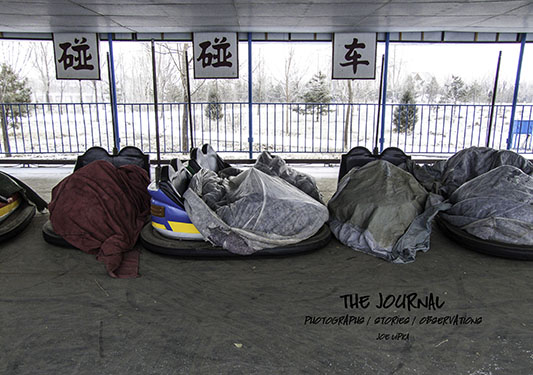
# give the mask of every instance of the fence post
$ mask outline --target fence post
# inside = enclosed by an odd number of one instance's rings
[[[249,144],[249,159],[253,159],[253,111],[252,96],[253,92],[252,77],[252,33],[248,31],[248,92],[248,96],[249,118],[249,136],[248,140]]]
[[[381,118],[381,132],[379,140],[380,140],[380,152],[382,152],[384,147],[385,120],[386,109],[387,89],[387,83],[388,63],[389,49],[390,35],[387,31],[385,34],[385,53],[383,75],[383,91],[382,100],[381,107],[382,105]]]
[[[3,103],[2,105],[2,111],[0,120],[2,131],[4,152],[7,157],[11,157],[10,143],[9,145],[8,128],[7,119],[5,111],[5,107]]]
[[[511,149],[513,134],[513,128],[516,111],[517,100],[518,96],[520,79],[521,70],[523,58],[524,50],[526,39],[526,34],[520,34],[521,38],[521,45],[518,63],[515,83],[511,115],[510,120],[509,131],[507,141],[507,150]]]

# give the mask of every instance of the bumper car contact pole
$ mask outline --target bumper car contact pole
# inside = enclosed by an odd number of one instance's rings
[[[111,103],[112,119],[113,131],[113,148],[112,152],[114,156],[118,154],[118,149],[117,144],[118,146],[117,137],[118,137],[117,130],[117,118],[115,109],[115,103],[113,85],[111,66],[111,61],[109,51],[107,54],[108,73],[109,89]]]
[[[499,51],[499,55],[498,59],[496,72],[493,90],[492,97],[491,107],[490,112],[490,118],[486,142],[486,147],[490,147],[490,140],[493,122],[494,116],[494,110],[497,90],[499,75],[501,61],[502,51]]]
[[[191,144],[190,150],[191,150],[195,147],[194,144],[193,124],[192,111],[191,94],[190,85],[189,64],[188,55],[186,50],[185,53],[186,72],[187,86],[187,101],[189,118],[190,136],[190,146]]]
[[[379,95],[378,102],[378,109],[377,118],[376,131],[374,139],[374,145],[373,154],[378,156],[379,152],[378,145],[378,141],[380,126],[380,119],[381,105],[383,86],[383,75],[384,69],[385,57],[383,54],[382,56],[381,70],[380,77]]]
[[[157,165],[155,171],[155,179],[156,183],[159,183],[161,176],[161,164],[160,149],[159,128],[158,107],[157,84],[156,68],[155,51],[155,43],[153,38],[151,41],[152,64],[153,76],[153,86],[154,108],[155,117],[156,133],[156,137],[157,159]]]

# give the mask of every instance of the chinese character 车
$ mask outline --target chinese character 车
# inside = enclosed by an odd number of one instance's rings
[[[344,46],[348,51],[345,56],[346,63],[340,63],[340,65],[344,67],[347,66],[352,65],[354,74],[356,74],[357,70],[357,66],[360,64],[365,65],[369,65],[369,61],[365,60],[358,60],[363,56],[358,53],[356,49],[361,48],[359,49],[363,49],[366,47],[365,43],[359,43],[357,38],[353,38],[353,42]]]

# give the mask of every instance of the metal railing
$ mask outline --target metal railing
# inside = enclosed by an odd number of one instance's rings
[[[286,154],[308,154],[313,157],[343,153],[356,146],[364,146],[372,150],[374,144],[378,104],[346,103],[317,104],[301,103],[253,103],[252,152],[265,150]],[[0,122],[1,128],[0,155],[78,154],[93,146],[101,146],[108,150],[113,148],[111,107],[108,103],[15,104],[0,104]],[[490,116],[490,106],[469,104],[386,104],[384,132],[379,135],[384,147],[397,146],[409,154],[432,155],[438,154],[449,155],[469,146],[485,146]],[[220,153],[248,153],[250,148],[249,139],[248,103],[192,103],[194,129],[193,140],[195,145],[209,143]],[[155,153],[155,121],[152,103],[118,104],[118,126],[121,147],[128,145],[136,146],[148,153]],[[161,152],[165,154],[186,152],[190,146],[187,130],[188,118],[186,103],[163,103],[158,106],[159,114]],[[495,106],[490,146],[497,149],[506,149],[512,105],[503,104]],[[513,134],[512,149],[525,154],[533,153],[532,137],[528,134]],[[533,104],[517,105],[515,120],[530,121],[533,116]]]

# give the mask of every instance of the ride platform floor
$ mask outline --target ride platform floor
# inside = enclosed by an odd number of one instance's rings
[[[55,247],[44,242],[40,231],[49,214],[37,214],[29,226],[17,237],[0,245],[0,374],[396,374],[533,374],[533,263],[495,258],[467,250],[447,239],[435,225],[432,235],[430,252],[418,254],[415,263],[398,266],[352,250],[333,239],[325,248],[309,254],[286,258],[222,260],[177,259],[142,251],[139,279],[111,279],[94,257],[79,251]],[[72,167],[50,173],[43,169],[1,168],[22,179],[49,200],[51,189]],[[329,173],[318,173],[317,181],[326,198],[330,198],[336,187],[336,167]],[[380,294],[390,301],[399,301],[398,306],[379,307]],[[402,304],[403,297],[412,298],[417,297],[411,304]],[[428,307],[417,306],[417,298],[428,302]]]

